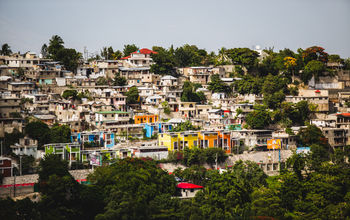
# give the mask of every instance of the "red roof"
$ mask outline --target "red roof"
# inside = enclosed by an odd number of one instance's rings
[[[143,48],[139,50],[132,53],[148,54],[156,54],[158,53],[154,51],[146,48]]]
[[[320,90],[316,90],[315,93],[320,93],[321,91]]]
[[[132,56],[127,56],[119,59],[124,60],[131,58],[130,57]]]
[[[350,117],[350,113],[340,113],[336,115],[341,115],[345,117]]]
[[[143,54],[158,54],[158,53],[152,50],[145,48],[143,48],[137,51],[133,52],[133,54],[138,54],[136,53]],[[119,59],[121,60],[125,60],[130,58],[132,56],[127,56],[125,57]]]
[[[191,183],[180,183],[176,186],[179,188],[186,189],[196,189],[203,188],[203,186],[196,185]]]

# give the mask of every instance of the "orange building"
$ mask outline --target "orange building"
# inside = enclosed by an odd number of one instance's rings
[[[232,149],[234,145],[234,143],[235,142],[231,141],[231,131],[219,131],[219,147],[221,147],[227,153],[232,153]]]
[[[218,147],[218,132],[216,131],[201,131],[198,136],[199,136],[200,143],[199,146],[201,148],[209,148]]]
[[[149,123],[153,123],[158,121],[159,119],[158,120],[158,115],[135,115],[134,118],[135,124]]]

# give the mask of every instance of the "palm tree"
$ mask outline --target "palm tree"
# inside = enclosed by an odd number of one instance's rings
[[[63,40],[60,36],[56,35],[53,35],[49,42],[48,50],[48,54],[49,53],[51,57],[55,59],[56,57],[57,52],[61,49],[65,47],[63,46],[64,42]]]
[[[44,45],[41,47],[41,53],[44,59],[45,58],[46,58],[48,54],[48,48],[46,44],[42,44]]]
[[[222,65],[230,63],[230,60],[226,52],[227,52],[227,49],[224,47],[223,47],[219,50],[218,55],[216,60],[216,64],[218,65]]]
[[[6,43],[4,45],[3,43],[0,53],[2,55],[9,56],[12,52],[9,45]]]

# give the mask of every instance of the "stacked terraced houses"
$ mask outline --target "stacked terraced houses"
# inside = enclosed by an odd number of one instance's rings
[[[18,142],[11,145],[11,152],[2,152],[0,160],[0,172],[5,176],[13,175],[12,170],[21,162],[11,157],[11,153],[18,155],[30,155],[39,160],[47,154],[58,154],[71,165],[78,162],[91,166],[101,166],[105,158],[109,159],[131,157],[151,157],[155,159],[166,159],[169,152],[191,148],[220,148],[233,157],[248,158],[257,162],[268,172],[279,169],[278,163],[284,162],[288,156],[274,157],[274,151],[270,151],[268,146],[271,141],[277,141],[279,151],[285,152],[300,151],[308,151],[307,146],[298,146],[296,134],[301,127],[292,127],[292,134],[279,127],[267,127],[263,129],[249,129],[246,125],[246,116],[254,110],[254,105],[262,102],[262,96],[253,94],[241,95],[233,90],[230,96],[223,93],[214,93],[207,88],[212,75],[219,75],[223,82],[229,85],[243,79],[230,76],[236,65],[203,66],[176,68],[176,75],[158,75],[151,71],[153,51],[145,48],[134,52],[129,56],[114,60],[94,60],[90,62],[82,60],[75,73],[66,70],[64,66],[53,60],[40,58],[35,53],[15,54],[8,56],[0,56],[0,138],[15,131],[24,132],[28,119],[42,121],[50,127],[57,123],[61,125],[68,125],[71,130],[71,138],[69,143],[49,143],[38,147],[38,142],[27,136],[22,137]],[[299,94],[285,97],[287,102],[296,103],[303,99],[317,106],[310,122],[320,128],[332,147],[344,147],[350,144],[350,109],[348,104],[350,99],[350,73],[339,64],[335,69],[338,73],[336,77],[330,78],[324,77],[317,81],[313,80],[307,85],[299,89]],[[202,91],[206,98],[206,102],[186,102],[180,101],[185,81],[201,84],[197,91]],[[110,83],[100,84],[101,78],[113,79],[117,73],[128,81],[126,86],[115,86]],[[129,104],[127,94],[130,89],[137,87],[139,96],[137,103]],[[63,98],[62,94],[67,90],[73,90],[85,95],[82,99]],[[190,123],[195,129],[175,132],[183,123]],[[259,150],[260,156],[251,156]]]

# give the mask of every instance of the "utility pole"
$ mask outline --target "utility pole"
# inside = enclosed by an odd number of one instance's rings
[[[1,147],[0,156],[2,156],[3,148],[3,141],[1,141]]]
[[[14,197],[16,197],[16,172],[14,172],[14,182],[13,186],[14,192],[13,190],[14,193]],[[13,168],[14,168],[14,167],[13,166]]]
[[[216,153],[216,160],[215,158],[216,166],[216,171],[218,168],[218,153]]]
[[[20,155],[20,177],[22,174],[22,155]]]

